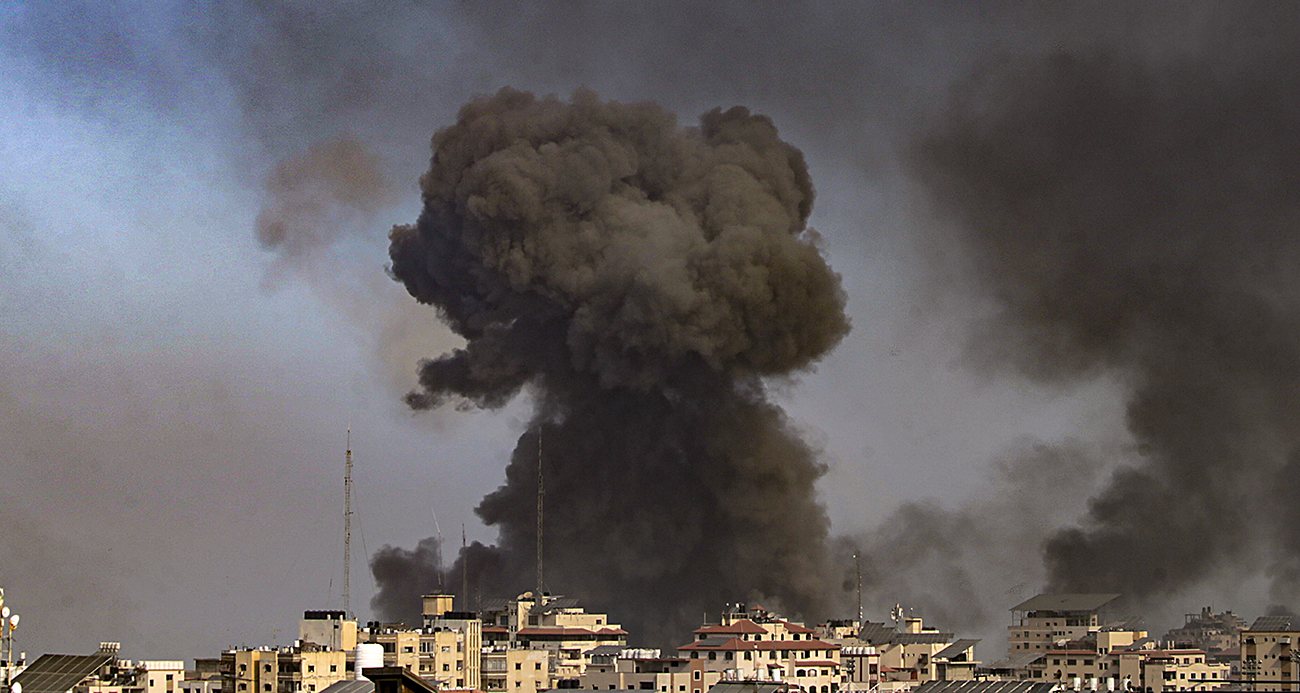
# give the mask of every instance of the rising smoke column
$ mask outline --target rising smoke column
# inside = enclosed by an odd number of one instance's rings
[[[839,277],[825,263],[806,224],[814,193],[801,152],[781,140],[770,120],[739,107],[708,112],[690,129],[654,103],[603,103],[592,91],[578,90],[569,102],[507,90],[464,106],[457,122],[434,135],[432,165],[420,180],[425,205],[417,223],[392,230],[392,272],[420,302],[432,305],[467,345],[420,366],[421,390],[407,397],[412,408],[429,409],[450,401],[497,409],[528,387],[536,399],[536,416],[517,444],[502,487],[482,500],[477,513],[498,530],[505,575],[485,579],[513,590],[533,586],[537,461],[546,476],[546,587],[611,611],[649,639],[669,641],[728,600],[774,598],[790,611],[815,614],[822,610],[828,521],[813,488],[825,468],[765,395],[763,379],[799,372],[836,345],[848,329]]]
[[[970,256],[974,274],[997,303],[997,313],[982,324],[972,346],[972,357],[993,368],[1008,366],[1042,382],[1065,383],[1109,372],[1128,385],[1127,424],[1144,457],[1116,472],[1107,487],[1092,499],[1082,525],[1057,532],[1045,544],[1050,590],[1115,591],[1142,597],[1166,596],[1203,580],[1271,565],[1275,599],[1296,597],[1300,539],[1292,459],[1300,449],[1300,307],[1296,285],[1300,244],[1300,78],[1293,55],[1216,54],[1214,62],[1172,60],[1162,65],[1108,55],[992,60],[965,84],[915,150],[915,169],[939,207],[952,215],[954,239]]]

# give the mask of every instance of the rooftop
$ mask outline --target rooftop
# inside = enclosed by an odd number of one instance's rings
[[[1099,609],[1120,597],[1120,594],[1040,594],[1015,606],[1011,607],[1010,611],[1094,611]]]

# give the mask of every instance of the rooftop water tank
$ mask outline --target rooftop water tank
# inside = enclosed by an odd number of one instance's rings
[[[376,643],[362,643],[357,646],[354,665],[355,680],[370,680],[363,676],[364,669],[384,666],[384,654],[383,645]]]

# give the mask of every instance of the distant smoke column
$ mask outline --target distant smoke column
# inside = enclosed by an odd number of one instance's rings
[[[848,328],[838,276],[827,267],[806,227],[814,193],[801,152],[779,139],[770,120],[741,108],[709,111],[695,128],[682,128],[658,105],[602,102],[590,91],[578,90],[570,103],[507,90],[464,106],[457,123],[436,133],[431,168],[421,179],[425,205],[417,223],[391,232],[392,273],[422,303],[432,304],[467,346],[421,365],[422,390],[407,397],[411,407],[431,409],[452,398],[490,408],[502,406],[528,384],[539,403],[530,430],[520,437],[502,487],[484,499],[477,512],[500,529],[502,559],[524,587],[532,577],[539,430],[545,459],[547,585],[628,618],[644,606],[646,621],[672,630],[729,600],[760,596],[778,599],[788,609],[815,613],[822,607],[828,523],[813,489],[824,468],[765,396],[762,378],[803,370],[837,344]]]
[[[971,354],[989,367],[1008,366],[1042,381],[1062,382],[1110,371],[1130,385],[1127,424],[1145,456],[1137,466],[1122,468],[1096,498],[1082,526],[1055,533],[1045,547],[1052,589],[1118,591],[1139,597],[1165,595],[1215,575],[1248,573],[1263,559],[1272,561],[1276,597],[1296,597],[1300,551],[1300,509],[1291,490],[1297,485],[1286,464],[1300,448],[1300,296],[1296,286],[1300,243],[1300,79],[1293,56],[1259,57],[1241,53],[1210,68],[1196,62],[1155,68],[1112,56],[1005,59],[968,80],[916,149],[916,170],[940,207],[953,214],[957,242],[972,256],[976,275],[1001,307],[998,314],[981,326]]]

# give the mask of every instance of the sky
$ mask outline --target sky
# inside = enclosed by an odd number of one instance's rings
[[[881,621],[896,601],[995,639],[1009,621],[1005,610],[1046,583],[1041,545],[1050,530],[1086,522],[1087,499],[1139,452],[1126,399],[1135,387],[1121,357],[1056,378],[992,362],[975,338],[1006,296],[990,288],[968,246],[949,241],[954,214],[917,169],[916,143],[950,115],[973,80],[1052,55],[1115,55],[1153,70],[1190,60],[1212,72],[1254,65],[1251,47],[1281,41],[1295,13],[1203,4],[922,3],[386,3],[381,10],[354,2],[8,2],[0,2],[0,581],[21,621],[15,648],[30,653],[91,651],[101,640],[121,641],[125,657],[155,659],[213,656],[231,645],[290,644],[302,609],[343,608],[343,464],[349,432],[354,461],[351,608],[364,622],[375,590],[365,560],[383,545],[412,548],[424,537],[491,542],[496,534],[473,513],[479,499],[502,484],[509,455],[532,414],[528,396],[492,412],[453,406],[413,413],[401,399],[416,383],[416,362],[463,344],[430,307],[418,305],[388,274],[388,231],[420,214],[419,175],[429,166],[431,136],[471,100],[507,87],[565,98],[582,86],[615,101],[654,100],[688,126],[710,108],[742,105],[772,118],[782,138],[804,152],[817,194],[809,223],[845,292],[852,331],[811,369],[768,382],[769,393],[828,468],[816,487],[835,534],[870,544],[877,577],[895,561],[911,577],[947,566],[911,560],[966,530],[972,568],[956,578],[964,590],[978,586],[979,613],[960,615],[882,577],[867,584],[866,615]],[[1172,586],[1151,614],[1174,621],[1206,603],[1252,615],[1272,604],[1262,568]],[[369,175],[362,184],[313,173],[334,156]],[[949,524],[931,544],[913,529],[938,518]]]

